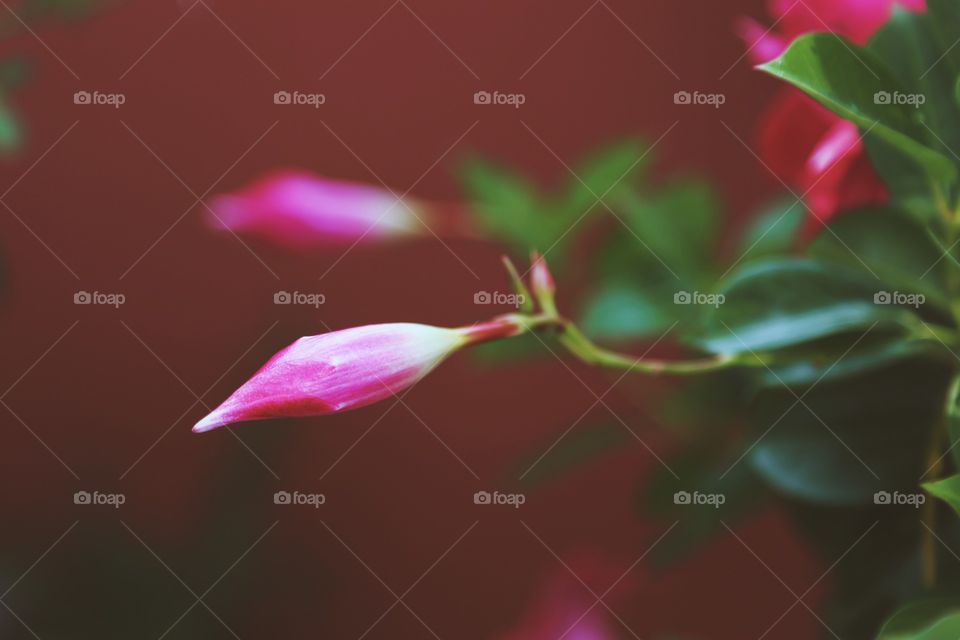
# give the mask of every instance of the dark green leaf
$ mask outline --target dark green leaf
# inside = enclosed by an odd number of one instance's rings
[[[807,387],[770,389],[760,394],[751,413],[757,443],[751,451],[750,462],[757,471],[779,490],[805,500],[825,504],[870,504],[876,491],[915,490],[916,481],[927,468],[926,447],[942,417],[941,408],[953,366],[921,358],[903,361],[850,378],[816,383]]]
[[[569,191],[562,204],[563,209],[568,212],[567,216],[575,220],[586,212],[597,203],[598,198],[606,199],[617,189],[635,189],[638,178],[642,176],[651,158],[647,154],[647,146],[638,140],[625,140],[611,145],[591,154],[584,162],[574,169],[576,177],[571,179]]]
[[[932,495],[942,500],[948,504],[956,511],[960,514],[960,475],[955,475],[940,480],[922,484],[923,488]]]
[[[800,229],[807,216],[807,210],[803,203],[795,199],[786,199],[769,206],[756,217],[747,229],[741,241],[738,256],[742,256],[746,261],[764,257],[788,254],[796,245]]]
[[[879,278],[878,288],[907,294],[922,293],[929,302],[948,307],[948,302],[941,292],[944,287],[944,273],[949,264],[942,256],[942,251],[921,224],[901,211],[888,208],[876,208],[846,213],[831,223],[830,230],[820,234],[809,249],[810,255],[822,261],[840,264],[862,273],[865,278]]]
[[[636,251],[649,258],[657,271],[676,280],[697,279],[711,265],[714,257],[720,217],[719,201],[713,189],[701,180],[683,179],[675,181],[652,194],[646,195],[621,193],[616,210],[629,227]]]
[[[793,42],[787,51],[775,60],[760,68],[794,85],[834,112],[880,138],[922,166],[933,178],[953,181],[958,172],[952,161],[929,144],[927,134],[920,123],[917,110],[908,105],[875,97],[908,93],[886,67],[870,52],[831,34],[811,34],[800,37]]]
[[[582,318],[581,328],[591,337],[599,340],[624,341],[646,338],[659,335],[676,322],[678,308],[673,303],[673,291],[657,287],[647,288],[624,282],[616,282],[602,287],[588,299]]]
[[[714,353],[734,354],[783,348],[845,332],[873,327],[880,330],[892,330],[916,327],[917,319],[910,311],[895,305],[875,304],[874,297],[879,290],[877,284],[838,267],[800,259],[780,259],[751,264],[726,281],[720,291],[726,301],[708,315],[705,332],[696,342],[703,348]]]
[[[912,603],[898,610],[883,626],[878,636],[878,640],[956,640],[960,635],[960,599],[952,598],[936,598]]]

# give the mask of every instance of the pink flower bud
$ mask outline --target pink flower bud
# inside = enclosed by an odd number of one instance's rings
[[[545,294],[551,298],[555,295],[556,288],[554,279],[544,259],[539,253],[535,252],[531,256],[531,287],[535,295],[539,297],[540,295]]]
[[[387,190],[361,184],[331,180],[298,171],[284,171],[271,174],[234,193],[217,196],[209,202],[208,219],[214,227],[264,238],[281,246],[303,249],[318,246],[349,245],[360,240],[377,241],[425,233],[426,229],[417,218],[425,216],[424,205],[411,199],[400,201]]]
[[[451,354],[466,345],[515,335],[523,331],[522,325],[507,317],[469,327],[454,329],[407,323],[370,325],[301,338],[278,353],[223,403],[193,427],[194,432],[203,432],[232,423],[272,418],[326,415],[362,407],[389,398],[419,381]]]

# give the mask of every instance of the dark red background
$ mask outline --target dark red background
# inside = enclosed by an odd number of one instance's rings
[[[195,196],[235,188],[273,168],[286,165],[407,190],[427,199],[458,198],[454,168],[472,150],[518,166],[549,187],[570,178],[564,167],[604,142],[639,133],[653,141],[678,122],[658,146],[659,173],[688,169],[709,176],[726,198],[732,226],[776,186],[728,128],[746,140],[774,85],[749,68],[731,25],[739,14],[764,15],[761,1],[604,1],[380,2],[210,1],[208,6],[157,0],[130,2],[81,23],[38,27],[38,35],[63,63],[28,33],[4,46],[34,57],[34,76],[13,100],[29,126],[27,148],[3,168],[0,232],[9,277],[1,320],[4,401],[23,421],[1,408],[2,578],[9,587],[75,521],[80,521],[4,599],[42,638],[53,617],[76,616],[66,602],[88,597],[104,619],[116,612],[104,583],[125,590],[123,566],[134,567],[153,613],[140,615],[132,604],[135,637],[158,637],[195,600],[133,534],[200,595],[275,522],[279,523],[204,599],[242,637],[358,638],[395,600],[375,575],[400,596],[476,520],[478,524],[404,599],[441,638],[491,638],[519,617],[545,575],[562,568],[525,525],[565,559],[591,547],[631,563],[670,525],[636,513],[635,491],[658,464],[639,443],[545,486],[519,511],[474,507],[473,491],[500,487],[595,402],[613,380],[595,371],[554,361],[482,369],[457,357],[421,384],[357,443],[390,403],[340,416],[237,428],[249,451],[225,430],[199,437],[188,430],[206,412],[192,392],[213,407],[279,348],[301,335],[367,323],[405,320],[452,326],[478,320],[474,291],[507,287],[495,246],[452,240],[448,249],[434,239],[390,249],[294,255],[206,230]],[[640,584],[618,613],[641,638],[674,633],[709,638],[759,637],[795,599],[734,537],[725,534],[692,560],[664,574],[642,565],[631,576]],[[774,513],[741,526],[737,532],[792,589],[801,594],[822,572]],[[670,450],[667,431],[613,390],[607,401],[658,453]],[[403,606],[396,606],[367,638],[431,637]],[[329,502],[319,511],[274,507],[271,496],[278,489],[324,492]],[[329,302],[318,312],[271,304],[275,290],[322,291]],[[820,629],[812,615],[797,606],[769,637],[808,638]],[[74,506],[71,494],[79,489],[124,492],[128,502],[120,510]],[[719,110],[676,107],[671,97],[680,89],[724,92],[728,102]],[[520,110],[474,106],[471,94],[480,89],[525,93],[527,102]],[[275,90],[323,92],[328,101],[320,110],[273,105]],[[75,90],[122,92],[128,100],[120,109],[72,104]],[[120,309],[73,305],[75,291],[123,292],[128,302]],[[6,609],[0,609],[3,637],[31,637]],[[188,615],[213,620],[209,637],[230,637],[200,605]],[[601,405],[583,423],[611,420]],[[188,623],[166,636],[188,638]],[[75,637],[88,637],[78,617]],[[445,446],[477,473],[479,482]]]

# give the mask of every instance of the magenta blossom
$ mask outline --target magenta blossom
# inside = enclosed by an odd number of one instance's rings
[[[362,407],[391,397],[419,381],[450,355],[462,347],[484,341],[517,335],[524,330],[524,326],[510,315],[486,323],[455,329],[408,323],[370,325],[301,338],[278,353],[250,379],[217,408],[193,427],[194,432],[203,432],[232,423],[274,418],[325,415]]]
[[[872,35],[889,20],[895,6],[915,11],[924,11],[926,0],[803,0],[768,0],[768,12],[775,22],[775,27],[767,28],[751,18],[742,18],[737,25],[737,31],[750,48],[749,52],[756,64],[765,63],[779,56],[795,38],[809,32],[830,32],[839,34],[861,45],[865,45]]]
[[[811,99],[791,88],[782,93],[761,117],[759,128],[759,155],[766,166],[791,188],[805,195],[805,202],[813,216],[807,226],[807,236],[835,215],[844,211],[885,202],[890,195],[867,157],[857,126],[836,116]],[[741,19],[737,30],[749,48],[748,52],[756,63],[765,63],[781,55],[794,39],[808,32],[834,32],[862,45],[889,19],[895,6],[917,11],[925,10],[925,0],[769,0],[768,7],[776,26],[769,29],[749,18]]]
[[[400,200],[387,190],[368,185],[328,179],[300,171],[279,171],[266,176],[236,192],[215,197],[208,204],[208,219],[214,227],[262,238],[284,247],[304,249],[320,246],[350,245],[359,241],[374,242],[420,235],[449,231],[454,222],[449,216],[463,219],[455,208],[427,204],[411,198]]]

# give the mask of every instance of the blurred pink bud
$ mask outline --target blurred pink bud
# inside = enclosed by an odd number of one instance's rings
[[[315,416],[336,413],[362,407],[390,397],[415,384],[455,351],[469,344],[517,335],[524,327],[507,316],[474,326],[454,329],[407,323],[370,325],[301,338],[278,353],[251,378],[218,407],[194,426],[193,431],[199,433],[232,423],[273,418]]]
[[[749,54],[756,63],[765,63],[779,56],[794,39],[808,32],[832,32],[843,36],[860,45],[865,45],[872,35],[890,19],[894,6],[917,12],[924,11],[926,7],[926,0],[805,0],[768,0],[768,12],[776,25],[768,29],[749,18],[741,20],[735,28],[749,48]]]
[[[429,235],[428,227],[440,233],[463,221],[449,219],[451,215],[459,217],[457,209],[425,204],[409,197],[400,200],[387,190],[364,184],[332,180],[300,171],[282,171],[270,174],[235,192],[215,197],[209,201],[208,220],[216,228],[263,238],[284,247],[303,249],[321,246],[351,245],[358,241],[374,242],[419,235]]]
[[[535,296],[546,295],[552,299],[556,290],[555,282],[544,258],[539,253],[535,252],[531,254],[531,286]]]

